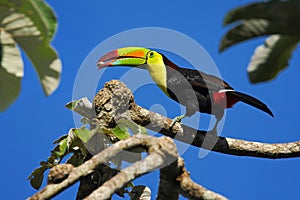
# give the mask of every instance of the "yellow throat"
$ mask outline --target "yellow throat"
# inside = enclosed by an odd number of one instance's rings
[[[168,92],[167,91],[167,73],[165,65],[163,61],[163,59],[162,55],[154,51],[152,51],[148,53],[147,62],[147,69],[151,77],[161,90],[168,96],[169,96]]]

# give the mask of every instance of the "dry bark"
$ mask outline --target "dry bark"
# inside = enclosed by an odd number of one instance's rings
[[[211,150],[217,152],[239,156],[247,156],[269,158],[291,158],[300,156],[300,141],[276,144],[271,144],[221,137],[177,123],[172,126],[172,120],[143,108],[137,105],[131,92],[124,84],[117,80],[113,80],[105,84],[104,88],[98,92],[94,99],[92,105],[85,97],[80,101],[78,106],[74,111],[88,118],[92,121],[91,127],[96,127],[100,125],[107,128],[114,128],[120,120],[124,119],[145,127],[168,136],[159,138],[138,134],[125,140],[119,141],[97,154],[81,165],[72,169],[68,166],[60,169],[68,169],[61,172],[59,167],[51,171],[51,181],[46,187],[28,199],[49,199],[75,183],[77,181],[90,174],[98,167],[118,155],[121,151],[136,148],[143,148],[148,152],[148,156],[143,160],[136,162],[132,165],[122,170],[111,178],[107,180],[92,192],[87,194],[88,196],[84,199],[108,199],[117,191],[127,183],[142,175],[160,168],[160,181],[157,199],[178,199],[179,194],[191,199],[226,199],[225,197],[207,189],[196,183],[191,180],[189,173],[184,166],[184,161],[178,154],[175,144],[171,138],[199,147]],[[57,180],[62,181],[57,183]],[[57,178],[55,174],[57,171]]]

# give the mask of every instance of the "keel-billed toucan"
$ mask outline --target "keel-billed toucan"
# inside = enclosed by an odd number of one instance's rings
[[[191,116],[197,111],[210,114],[215,115],[217,121],[213,130],[216,131],[218,122],[223,118],[225,108],[230,108],[237,102],[241,101],[257,108],[273,116],[272,112],[264,103],[257,99],[248,95],[234,90],[229,84],[217,77],[197,70],[182,68],[170,61],[167,57],[160,53],[146,48],[138,47],[126,47],[111,51],[99,59],[97,63],[98,69],[111,66],[125,66],[138,67],[147,70],[154,81],[164,93],[172,99],[187,107],[186,108],[186,116]]]

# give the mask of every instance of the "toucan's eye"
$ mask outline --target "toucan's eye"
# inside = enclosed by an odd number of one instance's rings
[[[149,54],[149,57],[152,58],[154,57],[154,52],[152,50]]]

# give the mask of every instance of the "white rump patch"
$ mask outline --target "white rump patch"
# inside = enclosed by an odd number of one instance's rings
[[[225,93],[229,91],[235,91],[232,89],[222,89],[217,92],[219,93],[223,93],[224,92]]]

